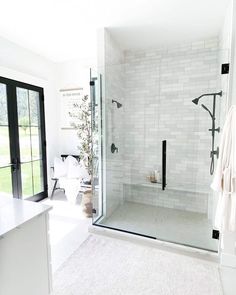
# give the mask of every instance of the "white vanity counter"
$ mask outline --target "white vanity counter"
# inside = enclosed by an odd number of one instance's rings
[[[37,203],[10,198],[0,196],[0,295],[48,295],[52,292],[51,265],[51,260],[49,239],[48,212],[52,207]]]
[[[0,196],[0,238],[12,230],[18,228],[23,224],[28,221],[29,221],[39,215],[47,212],[52,208],[49,206],[38,203],[27,201],[23,201],[18,199],[5,197]]]

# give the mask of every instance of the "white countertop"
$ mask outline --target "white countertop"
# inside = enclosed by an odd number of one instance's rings
[[[12,230],[21,226],[21,225],[37,216],[42,214],[50,210],[52,207],[38,203],[33,202],[29,201],[25,201],[13,198],[2,196],[0,194],[0,237],[1,237],[6,234]]]

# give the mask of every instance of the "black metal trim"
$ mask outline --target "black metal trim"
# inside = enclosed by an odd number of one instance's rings
[[[153,239],[151,240],[156,240],[162,242],[166,242],[172,244],[188,247],[194,249],[202,250],[205,251],[213,253],[218,253],[218,251],[213,250],[200,247],[198,247],[191,245],[183,243],[179,243],[169,240],[160,239],[160,238],[147,235],[142,234],[129,231],[116,228],[115,228],[100,224],[92,223],[93,226],[95,226],[99,227],[113,230],[117,231],[134,235],[143,237]]]
[[[221,74],[229,74],[230,64],[228,63],[224,63],[226,64],[222,64],[221,67]]]
[[[40,94],[40,115],[41,139],[42,153],[43,171],[44,188],[44,192],[42,193],[41,194],[41,200],[48,197],[48,191],[47,172],[47,160],[46,141],[47,143],[46,136],[45,117],[44,98],[44,92],[43,88],[39,88],[37,87]]]
[[[102,78],[102,74],[99,75],[100,81],[100,121],[101,135],[100,133],[101,139],[101,185],[100,183],[101,189],[101,203],[102,201],[101,210],[101,215],[100,217],[104,216],[104,201],[103,186],[104,188],[103,179],[104,181],[103,176],[103,156],[104,158],[103,149],[104,142],[103,133],[103,102],[102,104],[103,97],[102,86],[103,88]]]
[[[220,233],[219,230],[213,229],[212,232],[212,239],[218,239],[219,240]]]
[[[166,154],[167,146],[167,142],[168,141],[164,140],[162,142],[162,190],[165,190],[166,186]]]
[[[103,130],[102,121],[102,113],[103,115],[102,108],[102,77],[101,73],[99,76],[100,80],[96,77],[92,77],[92,69],[90,69],[90,92],[91,106],[92,110],[91,111],[91,122],[92,122],[91,126],[92,130],[91,129],[92,136],[93,138],[94,120],[95,116],[94,115],[95,111],[95,107],[99,105],[96,102],[96,95],[95,82],[99,82],[99,92],[100,106],[101,130]],[[99,195],[99,202],[101,202],[101,210],[99,213],[99,208],[96,208],[96,213],[93,212],[93,217],[92,215],[93,222],[95,222],[101,218],[102,218],[104,213],[103,204],[103,172],[102,172],[101,176],[101,183],[99,183],[101,195]],[[103,137],[101,133],[101,160],[99,163],[99,167],[101,164],[101,172],[102,170],[103,171]],[[92,180],[92,192],[94,195],[95,187],[94,182]],[[94,219],[94,214],[99,214],[96,219]],[[98,203],[98,206],[100,206],[100,203]],[[92,149],[93,151],[93,147],[92,145]],[[93,176],[92,174],[92,178],[93,180]]]
[[[21,194],[22,194],[21,187],[20,182],[21,184],[21,171],[19,166],[18,168],[19,156],[19,134],[17,126],[18,117],[17,110],[16,96],[16,92],[13,81],[0,77],[0,82],[5,84],[7,88],[7,101],[8,113],[9,135],[10,151],[12,167],[11,171],[12,173],[12,187],[13,197],[16,198],[20,198]]]
[[[45,195],[45,192],[41,192],[37,194],[35,194],[35,195],[28,198],[24,198],[24,200],[34,201],[35,202],[39,202],[48,197],[46,193]]]
[[[18,123],[17,100],[17,95],[16,91],[17,87],[26,89],[34,91],[39,93],[40,126],[41,134],[40,138],[41,142],[42,158],[41,160],[43,165],[43,173],[44,191],[29,198],[30,199],[38,201],[48,197],[47,171],[46,139],[45,122],[44,97],[44,93],[43,88],[22,82],[0,76],[0,83],[6,84],[7,92],[7,100],[8,114],[9,130],[10,150],[12,166],[12,180],[13,198],[22,198],[21,168],[20,161],[19,133],[18,128]]]
[[[93,223],[91,223],[95,226],[96,226],[104,228],[110,229],[121,232],[128,233],[133,235],[140,236],[152,239],[157,240],[157,238],[152,236],[142,234],[129,231],[120,229],[107,226],[99,224]]]

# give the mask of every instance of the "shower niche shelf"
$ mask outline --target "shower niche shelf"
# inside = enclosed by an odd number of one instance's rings
[[[166,189],[166,190],[173,191],[179,191],[193,193],[197,193],[204,194],[208,195],[210,193],[210,189],[208,190],[205,188],[196,188],[185,187],[180,185],[176,186],[168,186],[167,184]],[[126,182],[128,183],[123,183],[123,185],[132,186],[136,186],[153,189],[161,190],[162,188],[162,184],[160,183],[142,182],[144,183],[130,183]]]

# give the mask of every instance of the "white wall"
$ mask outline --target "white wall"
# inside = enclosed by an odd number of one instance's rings
[[[60,104],[60,89],[83,88],[84,95],[89,95],[90,93],[89,83],[90,79],[90,68],[94,68],[94,60],[73,60],[68,62],[60,63],[56,64],[56,72],[57,78],[56,91],[56,95],[58,103]],[[75,154],[75,155],[79,153],[78,148],[78,144],[79,144],[77,135],[75,130],[70,129],[70,130],[61,129],[60,122],[59,123],[59,143],[58,141],[59,154]]]
[[[229,54],[230,70],[229,92],[229,102],[228,107],[233,104],[236,104],[236,83],[234,82],[236,78],[236,2],[233,0],[231,0],[228,7],[226,16],[224,24],[224,32],[223,34],[229,37],[225,39],[227,43],[226,42],[227,46],[230,50]]]
[[[56,83],[55,76],[55,64],[52,62],[3,38],[0,38],[0,76],[6,77],[38,86],[44,88],[45,104],[46,135],[47,145],[48,178],[49,190],[51,186],[50,175],[50,171],[49,167],[52,166],[54,156],[58,154],[58,119],[57,115],[59,108],[56,97],[55,87]]]
[[[0,37],[0,76],[6,77],[38,86],[44,88],[45,102],[46,137],[47,141],[48,182],[49,186],[49,195],[52,184],[51,181],[51,174],[50,167],[53,166],[53,158],[62,154],[78,154],[78,139],[75,130],[62,130],[60,123],[60,89],[80,87],[84,87],[84,94],[89,94],[90,68],[95,68],[95,60],[77,60],[61,63],[54,63],[36,54],[5,39]]]

